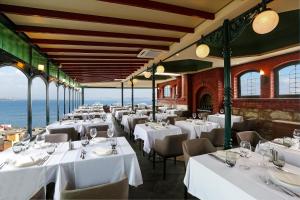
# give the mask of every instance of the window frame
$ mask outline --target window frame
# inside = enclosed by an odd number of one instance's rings
[[[171,85],[167,84],[169,85],[165,85],[163,89],[163,97],[166,98],[171,98]],[[169,95],[167,96],[166,97],[165,90],[167,86],[169,89]]]
[[[283,64],[277,67],[273,70],[274,72],[274,93],[275,91],[274,97],[277,98],[300,98],[300,94],[294,94],[296,95],[291,94],[285,95],[280,95],[279,92],[279,71],[284,68],[288,67],[292,65],[295,65],[300,64],[300,60],[296,61],[294,61]]]
[[[258,95],[241,95],[241,76],[242,76],[248,73],[254,72],[259,73],[259,71],[257,70],[248,70],[246,71],[245,71],[239,74],[237,78],[238,78],[238,98],[260,98],[261,96],[261,82],[262,84],[261,78],[261,74],[260,77],[260,94]]]

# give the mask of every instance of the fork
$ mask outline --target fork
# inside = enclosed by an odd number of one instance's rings
[[[0,170],[7,164],[9,163],[6,161],[0,164]]]
[[[44,157],[38,164],[38,166],[40,166],[44,164],[49,158],[51,156],[48,155]]]

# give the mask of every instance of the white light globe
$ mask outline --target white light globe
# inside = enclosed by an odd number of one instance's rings
[[[146,71],[145,73],[144,71],[144,77],[148,79],[149,78],[151,77],[151,72]]]
[[[139,81],[136,79],[132,79],[132,83],[135,84]]]
[[[210,49],[208,45],[204,44],[200,44],[196,49],[196,55],[200,58],[205,58],[209,55],[210,51]]]
[[[258,14],[255,18],[252,24],[252,27],[255,32],[259,34],[265,34],[270,32],[274,29],[275,29],[279,22],[279,16],[275,11],[271,10],[267,10]]]
[[[160,65],[158,67],[157,65],[156,72],[159,73],[164,73],[165,69],[164,66]]]

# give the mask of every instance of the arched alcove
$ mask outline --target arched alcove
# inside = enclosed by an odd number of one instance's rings
[[[32,79],[32,86],[31,90],[32,98],[31,96],[32,102],[32,127],[35,128],[44,128],[46,125],[46,86],[45,81],[41,76],[37,76]]]

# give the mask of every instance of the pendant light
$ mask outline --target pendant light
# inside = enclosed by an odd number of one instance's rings
[[[265,34],[270,32],[276,28],[279,22],[279,17],[278,13],[268,8],[266,8],[266,4],[265,0],[263,0],[262,3],[263,7],[261,12],[255,16],[255,17],[252,23],[252,27],[255,32],[259,34]]]
[[[156,73],[164,73],[165,70],[164,65],[163,67],[161,60],[159,64],[156,68]]]
[[[144,72],[144,77],[148,79],[149,78],[151,77],[151,72],[147,71]]]
[[[210,51],[210,49],[208,45],[200,41],[202,40],[204,36],[203,35],[199,41],[198,46],[196,48],[196,53],[197,57],[201,58],[205,58],[209,55]]]

